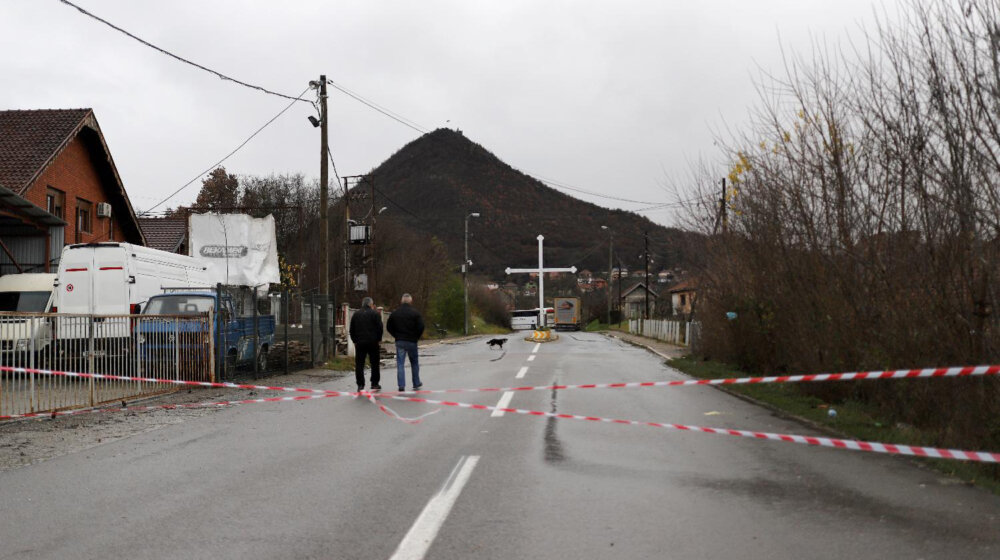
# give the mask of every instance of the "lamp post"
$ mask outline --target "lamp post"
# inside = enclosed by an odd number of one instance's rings
[[[466,214],[464,221],[464,260],[462,265],[463,281],[464,303],[464,334],[468,336],[469,330],[468,290],[468,283],[467,279],[468,273],[468,268],[470,264],[468,253],[468,225],[470,216],[477,218],[481,215],[477,212]]]
[[[607,289],[607,323],[610,327],[611,322],[612,300],[612,264],[613,242],[613,231],[607,226],[602,225],[601,228],[608,231],[609,235],[609,256],[608,275],[607,277],[608,281],[606,289]]]
[[[376,249],[374,239],[376,219],[378,215],[379,215],[388,209],[388,207],[384,206],[376,212],[372,212],[372,220],[370,244],[371,248],[372,270],[372,276],[370,282],[370,286],[369,293],[373,300],[375,306],[377,306],[377,296],[375,291],[376,287],[377,271]],[[374,211],[374,205],[372,209]]]

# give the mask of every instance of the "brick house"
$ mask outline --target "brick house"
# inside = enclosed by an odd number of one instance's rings
[[[671,298],[672,312],[675,315],[684,315],[691,316],[694,309],[695,300],[697,293],[697,283],[693,280],[687,280],[677,284],[669,289]]]
[[[0,200],[0,273],[54,271],[64,244],[116,241],[145,245],[145,239],[92,109],[74,109],[0,111],[0,188],[4,189]],[[57,234],[59,222],[63,223],[61,237]]]

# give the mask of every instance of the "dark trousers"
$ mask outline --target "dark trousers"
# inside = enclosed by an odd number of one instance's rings
[[[364,368],[366,356],[371,366],[371,386],[378,386],[380,381],[380,365],[379,361],[380,351],[380,344],[376,342],[362,343],[355,344],[356,357],[355,358],[355,367],[356,381],[358,386],[365,386]]]

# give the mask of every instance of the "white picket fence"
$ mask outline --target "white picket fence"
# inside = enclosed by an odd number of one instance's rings
[[[629,321],[629,333],[636,334],[681,346],[692,346],[693,341],[696,344],[700,323],[674,320],[648,320],[634,319]]]

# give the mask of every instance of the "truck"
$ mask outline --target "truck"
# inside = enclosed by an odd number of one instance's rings
[[[53,312],[59,314],[55,321],[55,340],[62,355],[71,356],[93,354],[99,357],[115,357],[126,361],[132,347],[130,343],[134,326],[131,316],[139,314],[143,305],[151,296],[161,293],[164,287],[211,286],[206,264],[197,258],[125,243],[102,242],[67,245],[62,250],[55,286]]]
[[[230,378],[238,366],[255,366],[260,370],[266,369],[268,353],[275,343],[275,317],[269,314],[251,315],[238,315],[236,302],[229,293],[220,289],[178,289],[150,297],[142,312],[137,328],[136,343],[143,367],[149,373],[155,373],[159,370],[172,372],[171,364],[177,364],[180,377],[206,377],[210,363],[214,361],[216,370]],[[208,351],[209,341],[208,329],[211,324],[215,335],[211,341],[215,351],[211,357]]]
[[[554,297],[554,328],[558,330],[580,330],[582,321],[580,310],[581,306],[581,300],[577,297]]]
[[[37,365],[30,358],[43,353],[51,341],[51,317],[44,315],[51,312],[54,284],[57,274],[43,273],[23,273],[0,276],[0,365],[9,366]]]

